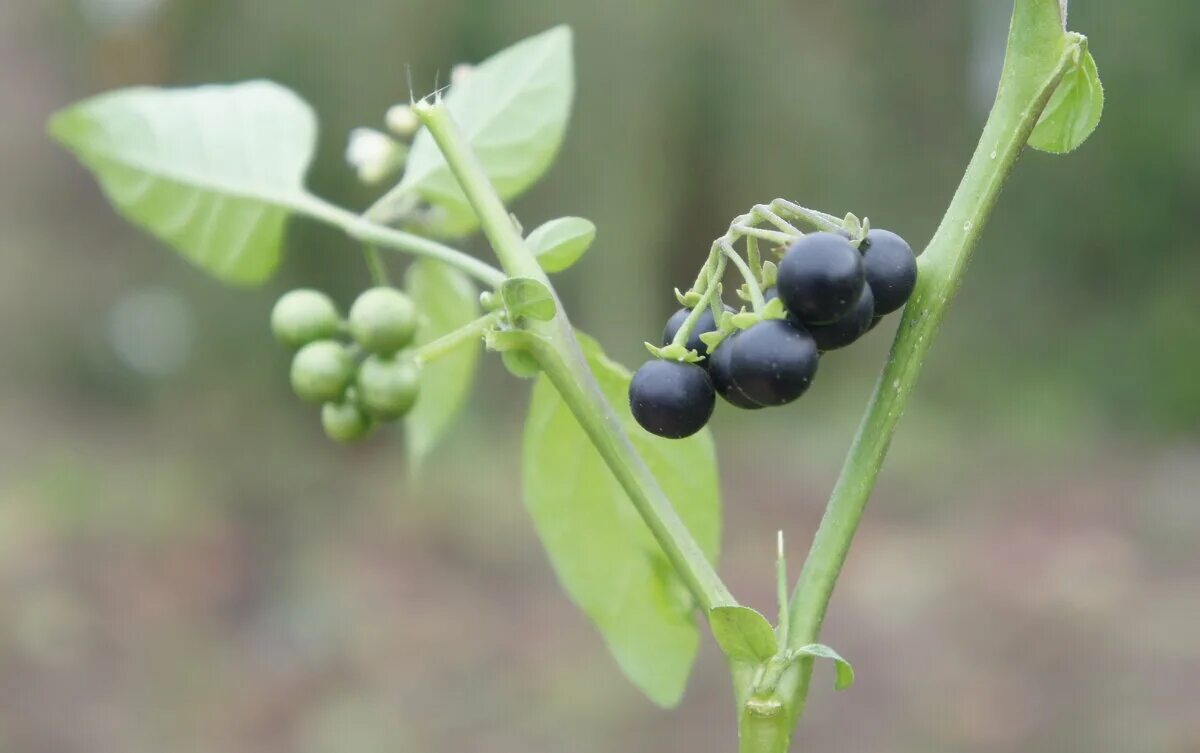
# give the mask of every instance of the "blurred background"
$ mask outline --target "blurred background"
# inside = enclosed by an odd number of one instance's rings
[[[266,321],[274,297],[297,284],[325,287],[345,303],[368,279],[353,245],[312,223],[294,224],[285,269],[264,291],[225,289],[116,217],[86,173],[43,135],[47,115],[78,98],[110,87],[275,78],[299,91],[322,114],[321,154],[309,181],[316,192],[356,208],[372,199],[340,159],[350,127],[380,124],[386,107],[407,96],[406,63],[419,85],[561,21],[576,28],[579,97],[560,163],[516,208],[528,227],[564,213],[588,216],[601,228],[596,248],[561,280],[575,319],[627,364],[636,364],[674,306],[671,287],[688,285],[712,238],[751,204],[781,195],[833,212],[855,211],[923,246],[954,188],[991,101],[1011,4],[994,0],[858,0],[597,2],[586,0],[11,0],[0,4],[0,332],[0,751],[26,753],[481,751],[491,752],[733,751],[734,720],[724,667],[708,639],[681,708],[655,710],[619,674],[593,630],[559,591],[520,504],[515,442],[529,391],[489,359],[474,402],[418,488],[405,470],[398,432],[349,450],[325,442],[315,412],[289,396],[286,354],[271,342]],[[833,603],[824,638],[855,663],[860,681],[845,694],[820,681],[802,730],[805,751],[1127,753],[1200,751],[1200,243],[1188,224],[1200,197],[1200,4],[1164,0],[1075,0],[1071,23],[1091,38],[1109,100],[1100,130],[1074,155],[1027,154],[1012,177],[919,383]],[[807,399],[772,416],[716,415],[727,511],[722,572],[751,605],[770,610],[774,530],[785,529],[798,567],[895,325],[826,360]]]

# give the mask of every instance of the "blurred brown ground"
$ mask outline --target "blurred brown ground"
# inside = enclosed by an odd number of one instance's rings
[[[409,479],[395,434],[348,452],[322,441],[314,414],[286,394],[286,357],[269,342],[265,318],[275,294],[294,284],[321,284],[345,299],[366,280],[351,245],[305,224],[290,235],[290,264],[266,292],[221,289],[114,216],[88,177],[43,136],[46,115],[81,96],[113,86],[274,77],[299,90],[324,115],[320,158],[310,181],[318,192],[357,207],[369,200],[338,159],[348,127],[377,123],[388,104],[405,96],[404,63],[420,81],[559,21],[575,26],[580,88],[572,131],[558,167],[516,210],[532,219],[582,213],[601,227],[597,248],[563,283],[577,320],[631,364],[672,306],[669,288],[690,279],[708,241],[749,204],[782,194],[830,210],[852,209],[921,243],[930,235],[982,122],[1004,33],[1008,3],[870,0],[735,3],[435,0],[339,3],[316,0],[15,0],[0,5],[0,333],[0,752],[28,753],[481,751],[733,751],[733,715],[723,666],[708,641],[682,707],[653,709],[618,673],[593,630],[560,593],[520,507],[514,448],[528,389],[490,363],[471,411],[418,487]],[[819,683],[801,732],[804,751],[1186,753],[1200,750],[1200,453],[1200,251],[1189,223],[1200,195],[1200,4],[1076,0],[1072,25],[1090,36],[1109,95],[1105,122],[1081,152],[1064,158],[1028,154],[1011,182],[910,407],[834,601],[824,639],[854,661],[860,682],[846,694]],[[827,359],[811,397],[773,417],[718,415],[727,520],[722,572],[751,605],[770,609],[773,533],[785,529],[798,565],[889,338],[881,330],[852,352]]]

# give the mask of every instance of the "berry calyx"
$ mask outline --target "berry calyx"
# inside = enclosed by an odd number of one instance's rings
[[[318,340],[302,347],[293,358],[290,374],[291,387],[301,399],[316,403],[339,400],[354,374],[354,362],[349,352],[341,343],[331,340]]]
[[[334,441],[345,443],[356,441],[366,437],[373,427],[373,420],[361,407],[352,395],[348,394],[344,400],[336,402],[327,402],[322,406],[321,419],[323,428],[327,436]]]
[[[283,344],[293,348],[298,348],[313,341],[334,337],[339,331],[340,317],[336,306],[330,297],[319,291],[311,289],[296,289],[286,293],[278,299],[271,312],[270,323],[272,333]]]
[[[849,313],[838,320],[829,324],[809,325],[805,328],[814,340],[819,351],[829,351],[844,347],[856,341],[871,328],[874,317],[874,298],[872,288],[865,284],[859,299]]]
[[[717,347],[708,361],[709,374],[716,392],[727,402],[736,407],[751,410],[763,408],[764,406],[749,399],[734,382],[731,366],[731,359],[735,341],[741,336],[742,332],[738,331],[725,338]]]
[[[381,420],[394,420],[406,414],[416,401],[419,389],[420,369],[411,358],[369,355],[359,366],[356,382],[360,403],[369,414]]]
[[[634,375],[629,386],[630,407],[635,420],[649,432],[662,437],[678,439],[692,435],[704,427],[713,412],[715,401],[714,388],[707,372],[697,364],[676,361],[652,360],[643,364]]]
[[[846,315],[859,300],[865,280],[863,260],[858,250],[842,235],[829,232],[817,232],[799,238],[791,245],[778,265],[777,290],[786,307],[804,324],[819,324],[833,322]]]
[[[350,333],[354,339],[365,351],[382,355],[390,355],[410,344],[416,332],[418,318],[415,306],[409,297],[399,290],[389,287],[376,287],[364,291],[353,303],[348,315]]]
[[[718,325],[710,307],[706,307],[697,320],[685,344],[686,348],[694,351],[702,357],[708,355],[708,347],[699,336],[703,334],[717,331]],[[675,336],[693,309],[681,308],[668,319],[663,332],[662,341],[663,346],[671,345]],[[726,305],[723,310],[731,313],[735,310]]]
[[[910,297],[916,285],[918,270],[915,254],[907,242],[897,234],[883,229],[871,229],[861,247],[866,280],[875,297],[875,314],[880,315],[890,313],[902,307]]]
[[[785,320],[769,319],[760,322],[741,332],[733,342],[729,357],[729,373],[733,383],[749,401],[765,406],[782,405],[797,399],[808,389],[816,372],[819,358],[815,342],[808,333]]]

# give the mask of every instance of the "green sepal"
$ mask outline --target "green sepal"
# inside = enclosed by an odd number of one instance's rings
[[[781,299],[777,297],[767,302],[759,315],[760,320],[775,319],[783,319],[787,318],[788,313]]]
[[[644,343],[649,352],[660,359],[680,362],[695,363],[703,362],[704,358],[695,351],[686,348],[685,346],[671,343],[665,346],[656,346],[649,342]]]
[[[699,291],[691,290],[685,293],[681,292],[678,288],[674,288],[675,296],[680,305],[686,308],[693,308],[700,303],[703,297]]]
[[[741,330],[747,329],[762,320],[760,316],[757,312],[744,311],[729,315],[734,328]]]
[[[712,353],[729,334],[718,330],[700,334],[699,338],[707,347],[708,352]]]
[[[770,260],[762,262],[761,280],[761,284],[764,289],[775,286],[777,282],[778,272],[778,265]]]

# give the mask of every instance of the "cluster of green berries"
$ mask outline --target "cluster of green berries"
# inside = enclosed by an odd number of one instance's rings
[[[407,414],[417,399],[420,371],[417,361],[403,350],[412,344],[418,322],[418,313],[409,296],[391,287],[372,287],[358,296],[343,321],[334,302],[324,293],[309,289],[296,289],[280,297],[271,314],[271,328],[278,341],[296,350],[289,375],[293,391],[304,401],[322,404],[321,419],[326,435],[338,442],[350,442],[367,436],[377,421],[393,421]],[[342,335],[349,334],[352,342],[343,342]]]
[[[649,432],[668,438],[683,438],[701,430],[713,413],[716,394],[738,408],[754,409],[791,403],[808,389],[816,373],[820,354],[853,344],[885,315],[902,308],[915,288],[918,268],[913,250],[900,236],[885,230],[871,230],[858,247],[841,233],[819,232],[802,236],[787,249],[779,263],[776,285],[763,293],[767,301],[778,297],[784,305],[787,317],[762,319],[725,337],[711,354],[700,335],[718,330],[719,325],[710,309],[701,314],[685,345],[704,358],[698,363],[659,359],[648,361],[634,374],[628,394],[634,418]],[[669,345],[691,311],[685,307],[670,317],[663,334],[663,345]]]

